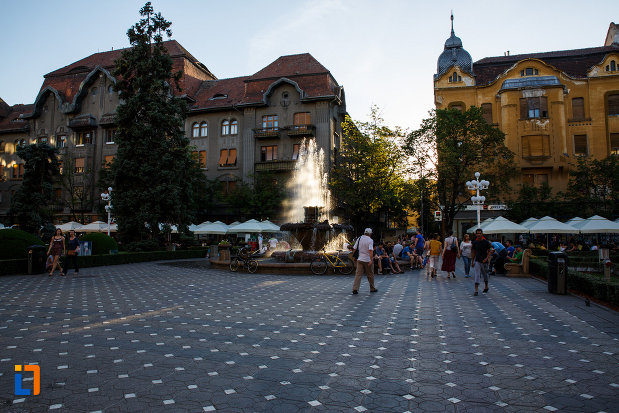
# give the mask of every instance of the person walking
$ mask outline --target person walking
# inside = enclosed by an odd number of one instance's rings
[[[474,296],[478,296],[478,287],[482,278],[483,278],[485,284],[484,293],[488,293],[488,263],[493,250],[492,251],[492,246],[488,240],[484,238],[482,229],[478,228],[476,231],[476,239],[472,244],[472,258],[474,269],[474,276],[475,287]]]
[[[449,231],[448,234],[449,235],[445,240],[442,255],[443,260],[441,270],[446,271],[448,275],[448,280],[452,275],[455,279],[455,265],[456,259],[459,254],[459,248],[457,239],[453,235],[453,231]]]
[[[69,230],[69,238],[67,244],[67,252],[65,264],[65,268],[67,275],[70,268],[70,264],[73,263],[74,271],[75,273],[79,273],[79,269],[77,257],[79,252],[79,239],[77,238],[74,230]]]
[[[460,244],[460,255],[464,263],[465,277],[468,278],[470,277],[471,261],[471,255],[472,243],[469,234],[465,234],[463,240]]]
[[[373,251],[374,253],[373,241],[371,237],[372,232],[372,228],[366,228],[363,235],[356,241],[355,248],[358,252],[356,272],[355,278],[354,280],[352,294],[358,294],[362,275],[365,273],[367,277],[370,287],[370,292],[378,292],[374,285],[373,262]]]
[[[62,233],[62,230],[58,228],[55,233],[52,237],[49,246],[47,255],[53,255],[53,261],[51,269],[48,275],[51,277],[55,271],[56,267],[58,267],[61,276],[65,275],[60,263],[60,257],[65,254],[66,250],[65,243],[65,239]]]
[[[439,259],[441,254],[442,244],[439,240],[439,234],[435,233],[432,240],[431,239],[429,247],[430,251],[430,258],[429,262],[430,272],[430,276],[433,278],[437,276],[438,265]]]

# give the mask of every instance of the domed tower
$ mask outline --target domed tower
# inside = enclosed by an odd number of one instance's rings
[[[451,15],[451,35],[445,42],[444,50],[438,58],[437,67],[437,72],[434,76],[435,84],[445,77],[447,83],[453,83],[453,86],[469,86],[474,85],[474,77],[472,59],[469,53],[463,47],[461,39],[455,35],[453,27],[453,12]]]

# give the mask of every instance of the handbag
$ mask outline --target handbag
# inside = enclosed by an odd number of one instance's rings
[[[455,239],[452,239],[452,243],[451,248],[450,248],[452,252],[457,252],[458,250],[457,246],[455,242]]]
[[[357,239],[357,240],[354,247],[353,258],[358,259],[359,255],[358,245],[359,243],[359,239]]]

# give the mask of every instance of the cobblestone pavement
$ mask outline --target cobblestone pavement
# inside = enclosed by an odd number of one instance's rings
[[[77,277],[13,276],[0,278],[0,411],[62,411],[79,412],[156,411],[293,412],[300,411],[403,412],[407,411],[500,412],[617,412],[619,399],[619,314],[598,306],[586,307],[581,298],[547,294],[545,284],[535,280],[492,277],[489,293],[472,297],[473,281],[460,273],[456,279],[426,279],[421,271],[377,277],[378,292],[371,295],[365,279],[358,295],[351,295],[353,276],[296,276],[231,273],[185,262],[174,265],[151,263],[84,269]],[[41,387],[39,396],[14,396],[14,364],[40,364]],[[24,371],[22,388],[33,388],[32,374]]]

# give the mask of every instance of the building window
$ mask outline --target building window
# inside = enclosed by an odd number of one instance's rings
[[[224,120],[222,123],[221,128],[221,134],[222,136],[231,134],[230,133],[230,123],[228,120]]]
[[[232,193],[236,188],[236,181],[223,181],[221,182],[222,186],[221,189],[222,195],[228,195]]]
[[[231,167],[236,166],[237,160],[237,150],[236,148],[233,148],[229,149],[222,149],[220,152],[219,166],[222,167]]]
[[[584,103],[584,98],[580,97],[576,98],[572,98],[572,112],[573,120],[584,120],[585,118]]]
[[[295,129],[304,128],[311,124],[311,116],[310,112],[300,112],[294,114],[293,121],[294,127]]]
[[[262,162],[273,161],[277,160],[277,146],[275,145],[273,146],[262,146],[261,149],[261,160]]]
[[[114,92],[114,86],[112,85],[111,84],[108,88],[108,92],[109,94],[113,94]]]
[[[22,179],[24,174],[24,164],[13,164],[12,177],[14,179]]]
[[[587,135],[574,135],[574,155],[579,156],[586,156],[588,155],[587,140]]]
[[[85,132],[80,132],[77,134],[76,141],[76,145],[94,144],[94,138],[95,132],[93,131],[87,131]]]
[[[208,135],[208,125],[206,121],[200,123],[200,136],[203,137],[207,137]]]
[[[194,122],[192,125],[192,137],[196,138],[200,136],[200,126],[198,122]]]
[[[108,169],[109,168],[110,168],[112,163],[114,159],[114,155],[106,155],[104,158],[104,168]]]
[[[540,186],[549,184],[549,178],[548,174],[544,173],[538,174],[522,174],[522,184],[533,187],[534,186]]]
[[[299,155],[301,144],[293,144],[293,148],[292,157],[293,160],[297,160],[299,157]]]
[[[61,160],[58,161],[59,174],[62,175],[63,173],[63,161]]]
[[[608,96],[608,115],[619,115],[619,94],[612,94]]]
[[[61,202],[62,200],[62,188],[55,188],[54,191],[54,200],[57,202]]]
[[[463,103],[453,103],[449,105],[449,109],[454,109],[458,110],[464,113],[465,107]]]
[[[106,129],[105,134],[105,143],[108,144],[114,144],[114,138],[116,133],[116,129],[114,128],[109,128],[111,129]]]
[[[76,158],[75,161],[75,173],[84,173],[85,171],[85,158]]]
[[[522,136],[522,157],[527,158],[550,157],[550,152],[549,135],[538,135],[536,136]]]
[[[547,98],[542,96],[543,97],[520,98],[520,105],[521,119],[548,118],[547,102]]]
[[[193,154],[195,160],[198,164],[201,169],[205,169],[207,168],[206,157],[206,150],[201,150],[203,151],[194,151]]]
[[[0,153],[4,153],[5,151],[5,149],[6,145],[4,141],[0,141]]]
[[[26,140],[24,139],[18,139],[14,141],[15,150],[16,150],[20,147],[24,147],[26,144]]]
[[[490,103],[485,103],[481,105],[482,115],[484,119],[488,124],[492,124],[492,104]]]
[[[613,59],[610,63],[610,71],[616,71],[616,63]]]
[[[611,154],[619,155],[619,133],[612,133],[610,134]]]
[[[66,142],[67,138],[66,135],[58,135],[56,138],[56,147],[59,149],[65,148],[66,146]]]
[[[91,94],[94,96],[97,95],[97,87],[93,87],[91,90]]]
[[[47,144],[48,142],[48,138],[47,136],[37,137],[37,143],[40,144]]]
[[[521,77],[528,76],[538,75],[539,74],[538,69],[531,68],[527,68],[523,70],[521,70]]]
[[[262,117],[262,128],[266,130],[278,130],[278,115],[266,115]]]
[[[232,120],[230,124],[230,134],[233,135],[237,135],[238,133],[238,121],[236,120]]]

